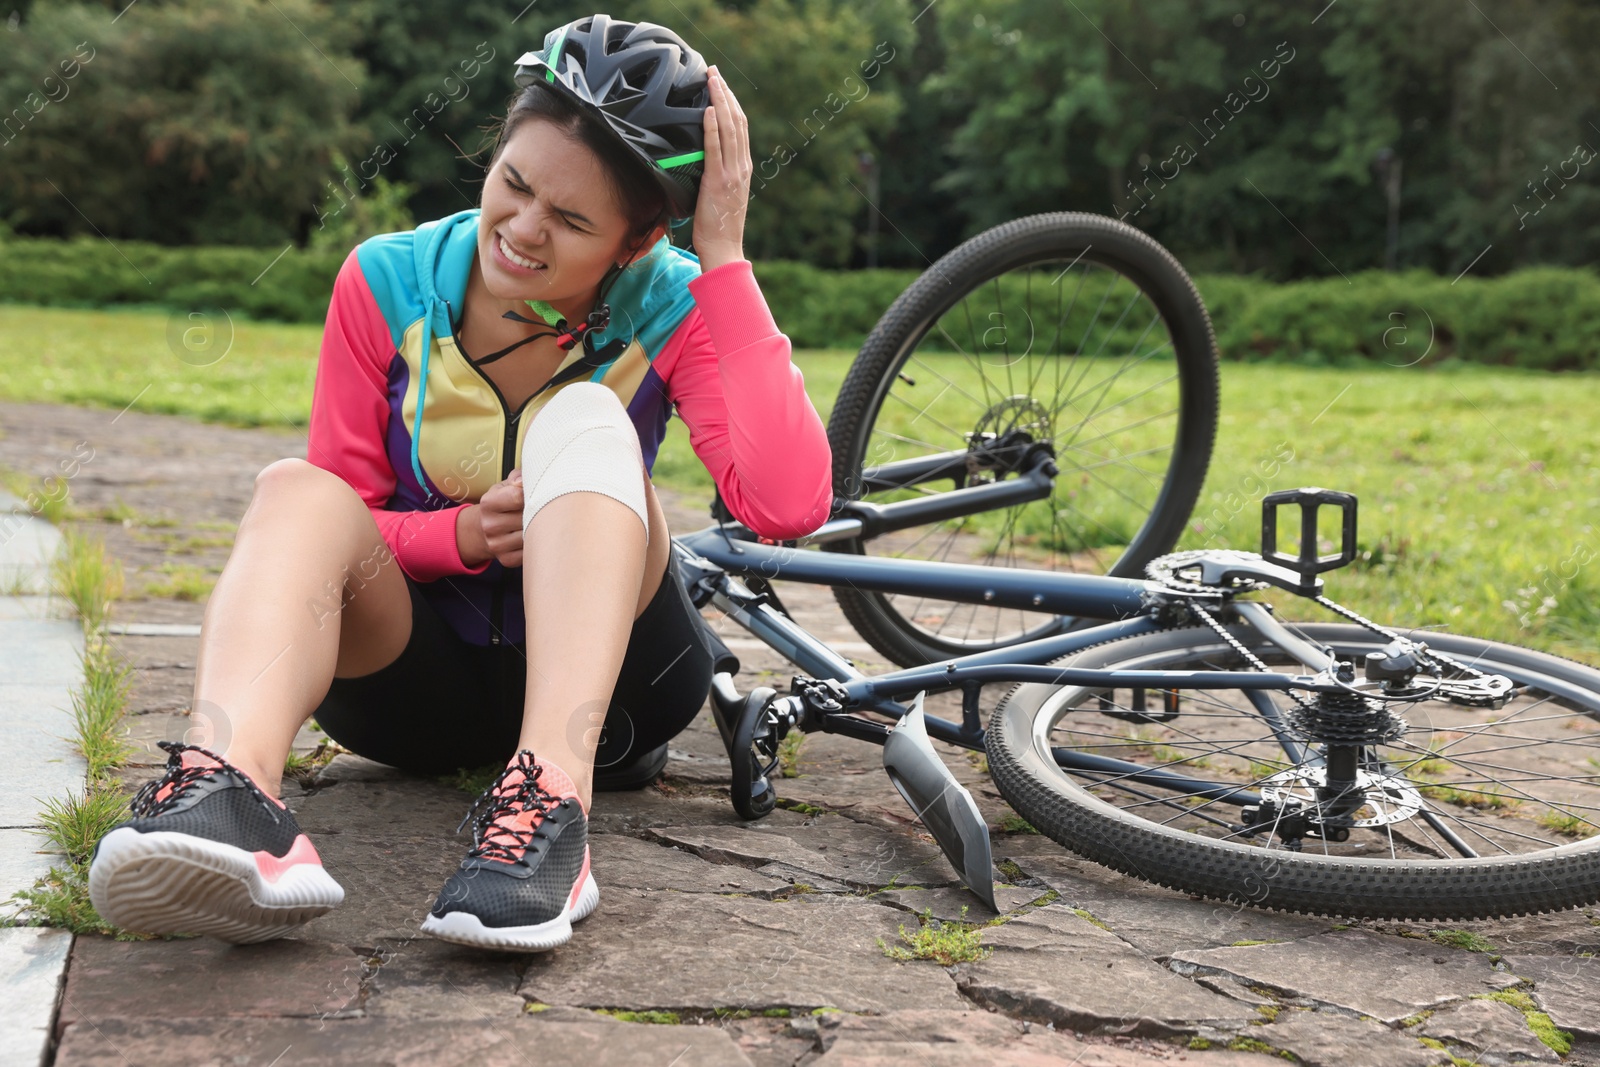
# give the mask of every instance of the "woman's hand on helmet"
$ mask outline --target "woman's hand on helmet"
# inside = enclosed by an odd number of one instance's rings
[[[522,563],[524,537],[521,523],[523,515],[524,493],[520,469],[514,469],[507,478],[487,489],[474,507],[478,526],[487,557],[496,559],[505,567],[520,567]]]
[[[711,103],[704,115],[705,156],[694,220],[692,240],[703,271],[744,258],[742,243],[753,165],[750,150],[747,118],[716,67],[710,67]]]

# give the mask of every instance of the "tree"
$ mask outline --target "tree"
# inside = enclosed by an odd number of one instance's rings
[[[146,4],[112,21],[95,5],[40,6],[20,28],[0,38],[0,99],[23,102],[5,116],[0,174],[0,213],[21,233],[67,235],[81,232],[178,244],[271,244],[304,237],[305,223],[323,194],[331,155],[358,139],[349,121],[358,99],[362,69],[342,51],[344,41],[310,0],[192,0]]]

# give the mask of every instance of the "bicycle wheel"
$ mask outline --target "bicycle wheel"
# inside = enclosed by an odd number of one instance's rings
[[[1217,419],[1216,350],[1209,318],[1191,280],[1168,252],[1141,231],[1112,219],[1077,212],[1025,217],[987,230],[946,254],[897,298],[869,336],[847,377],[829,421],[836,498],[888,503],[996,481],[1018,474],[1045,442],[1058,469],[1050,497],[890,532],[828,542],[823,550],[1135,577],[1146,562],[1172,548],[1193,508],[1209,462]],[[1073,625],[1074,618],[836,586],[834,595],[856,631],[894,664],[912,666],[1043,637]]]
[[[1256,704],[1239,689],[1188,689],[1166,698],[1155,712],[1138,692],[1023,683],[1007,693],[993,712],[987,734],[989,762],[1001,794],[1040,831],[1088,859],[1190,893],[1293,911],[1386,919],[1457,920],[1534,913],[1593,903],[1600,890],[1600,671],[1550,655],[1467,637],[1427,634],[1427,646],[1485,673],[1505,675],[1522,688],[1499,710],[1433,699],[1386,704],[1388,720],[1361,720],[1359,745],[1335,746],[1291,739],[1305,722],[1287,693],[1256,690]],[[1251,670],[1250,664],[1210,628],[1182,628],[1107,643],[1058,660],[1063,665],[1111,670]],[[1363,627],[1331,623],[1291,629],[1357,663],[1386,642]],[[1303,673],[1298,663],[1241,623],[1226,629],[1269,667]],[[1139,769],[1063,769],[1062,749],[1106,757]],[[1342,776],[1349,788],[1329,789],[1341,751],[1354,756]]]

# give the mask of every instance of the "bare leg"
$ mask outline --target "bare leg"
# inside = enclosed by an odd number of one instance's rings
[[[664,512],[648,479],[646,497],[651,523],[647,553],[645,531],[634,511],[608,495],[582,491],[563,494],[536,513],[525,533],[523,574],[528,666],[525,711],[519,745],[553,761],[571,776],[586,812],[590,809],[595,755],[606,711],[625,655],[633,621],[641,615],[664,579],[671,546]]]
[[[229,558],[206,606],[197,660],[193,707],[199,727],[209,718],[209,736],[187,738],[226,757],[272,796],[277,796],[286,759],[297,731],[319,704],[334,676],[356,676],[374,671],[397,658],[411,635],[410,599],[405,580],[360,496],[344,480],[301,459],[284,459],[261,471]]]

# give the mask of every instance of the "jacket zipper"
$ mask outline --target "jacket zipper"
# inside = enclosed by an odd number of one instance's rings
[[[505,419],[505,431],[502,452],[501,481],[511,474],[516,446],[516,437],[521,415],[529,403],[547,390],[587,371],[591,372],[609,358],[608,354],[617,346],[618,339],[597,352],[584,343],[585,354],[580,359],[563,370],[559,370],[543,385],[526,399],[516,412],[511,411],[508,403],[496,384],[463,352],[463,358],[491,389],[499,402]],[[497,583],[492,593],[490,645],[501,646],[504,609],[504,583]],[[462,352],[452,315],[450,324],[451,338],[458,351]]]
[[[502,449],[501,480],[507,478],[513,468],[516,436],[521,413],[526,407],[527,401],[516,412],[512,412],[506,399],[497,386],[486,374],[463,353],[463,358],[491,389],[502,409],[505,427]],[[490,646],[500,646],[504,619],[504,582],[498,582],[493,588],[490,618]],[[451,338],[459,353],[463,351],[457,336],[456,325],[451,317]]]

